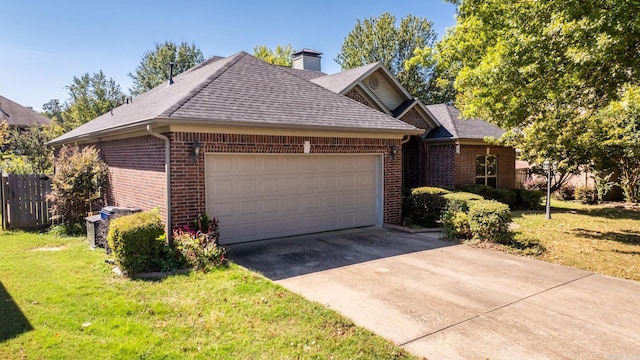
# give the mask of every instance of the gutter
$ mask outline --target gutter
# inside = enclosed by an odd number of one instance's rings
[[[170,163],[171,159],[170,152],[170,142],[169,138],[164,135],[158,133],[154,133],[151,128],[151,125],[147,124],[146,129],[149,134],[164,141],[165,145],[165,163],[166,185],[166,193],[167,199],[166,203],[167,223],[167,242],[170,246],[173,244],[172,233],[172,223],[171,219],[172,215],[171,196],[171,171]]]

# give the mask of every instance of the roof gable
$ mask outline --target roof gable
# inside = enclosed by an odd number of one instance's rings
[[[438,121],[429,115],[421,101],[414,98],[380,62],[376,62],[327,76],[313,78],[311,81],[327,89],[342,95],[347,95],[356,90],[366,98],[367,102],[375,104],[374,108],[382,108],[384,112],[397,118],[402,118],[408,111],[416,111],[422,119],[417,119],[409,124],[421,123],[427,129],[439,126]]]
[[[25,107],[7,98],[0,96],[0,122],[6,121],[9,126],[20,127],[26,127],[36,125],[50,125],[50,119],[31,109]]]

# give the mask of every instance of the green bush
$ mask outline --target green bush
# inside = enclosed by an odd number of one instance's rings
[[[542,200],[545,196],[545,192],[538,190],[530,190],[522,188],[522,189],[515,189],[516,197],[516,203],[515,208],[523,210],[537,210],[543,208]]]
[[[463,188],[468,192],[480,195],[488,200],[495,200],[502,203],[507,204],[510,208],[515,207],[517,198],[515,191],[503,189],[496,189],[489,186],[483,185],[471,185]]]
[[[469,217],[466,211],[469,209],[463,211],[460,207],[464,207],[461,202],[451,202],[449,206],[443,211],[442,222],[445,237],[451,240],[457,239],[459,240],[468,239],[472,237],[469,221]]]
[[[509,228],[511,221],[511,213],[507,205],[493,200],[484,200],[482,201],[474,201],[469,204],[469,228],[474,238],[479,240],[496,242],[501,243],[510,243],[511,235]]]
[[[469,207],[469,203],[483,200],[482,196],[476,194],[465,192],[455,192],[443,195],[446,201],[445,208],[442,215],[442,223],[445,236],[449,239],[457,239],[459,240],[471,238],[468,213]]]
[[[576,187],[574,195],[575,199],[580,201],[584,204],[597,204],[597,193],[595,189],[590,187],[584,186]]]
[[[443,195],[446,202],[445,210],[451,210],[468,212],[468,205],[470,201],[485,200],[482,196],[476,194],[465,192],[454,192],[447,194]]]
[[[517,189],[513,190],[505,189],[497,189],[484,185],[471,185],[464,188],[468,192],[480,195],[487,200],[494,200],[502,203],[508,205],[510,209],[531,210],[535,210],[540,208],[540,202],[544,194],[544,193],[534,188],[528,189]]]
[[[159,212],[156,210],[137,213],[116,218],[110,222],[107,238],[108,243],[116,259],[116,261],[122,271],[130,275],[142,272],[146,272],[163,270],[163,264],[165,243],[164,228]]]
[[[410,194],[406,197],[403,206],[403,219],[405,224],[411,224],[423,226],[433,226],[437,224],[442,216],[442,211],[447,201],[442,196],[451,192],[447,190],[433,187],[421,187],[413,189]]]

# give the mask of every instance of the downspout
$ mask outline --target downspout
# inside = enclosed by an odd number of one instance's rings
[[[172,215],[171,196],[171,178],[170,163],[171,159],[170,152],[170,141],[168,137],[164,135],[157,133],[153,132],[150,125],[148,123],[147,128],[147,132],[151,135],[164,141],[165,145],[165,163],[166,185],[166,193],[167,199],[166,203],[167,223],[167,241],[170,246],[173,242],[172,235],[172,223],[171,219]]]
[[[403,154],[401,166],[401,187],[404,191],[405,181],[405,160],[404,151]],[[400,145],[400,149],[402,150],[403,145],[409,141],[410,139],[410,135],[404,135]]]

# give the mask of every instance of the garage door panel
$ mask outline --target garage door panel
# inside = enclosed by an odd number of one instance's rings
[[[255,195],[256,193],[256,180],[254,179],[242,179],[238,181],[238,190],[239,195]]]
[[[239,216],[255,215],[257,214],[257,210],[258,206],[256,201],[243,201],[239,203]]]
[[[211,154],[206,156],[205,174],[207,193],[207,212],[220,220],[220,241],[224,244],[360,226],[373,225],[377,222],[378,177],[377,172],[381,157],[372,155],[225,155]]]
[[[257,159],[253,157],[243,157],[238,159],[238,170],[241,171],[249,171],[254,172],[257,168]]]
[[[297,177],[287,177],[283,178],[282,183],[281,181],[280,193],[284,194],[287,193],[298,193],[300,188],[300,178],[296,176]]]
[[[263,214],[267,215],[270,214],[277,214],[279,209],[279,200],[277,199],[266,199],[261,201],[262,205],[262,210]]]
[[[212,213],[217,217],[229,217],[234,215],[234,203],[232,202],[218,202],[214,204],[213,205],[213,209]]]
[[[319,191],[320,189],[319,180],[316,174],[311,176],[304,176],[302,179],[302,188],[301,186],[302,191],[307,192],[312,192]]]

